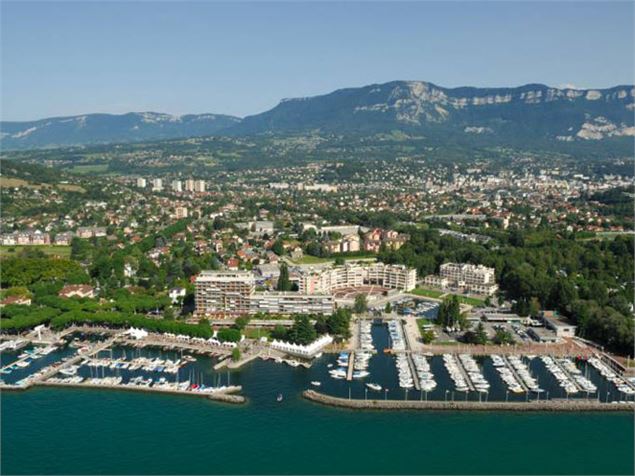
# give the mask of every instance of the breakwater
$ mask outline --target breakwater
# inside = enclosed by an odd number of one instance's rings
[[[484,402],[462,401],[381,400],[351,399],[330,396],[313,390],[307,390],[303,392],[304,398],[321,404],[339,407],[364,410],[373,409],[398,410],[442,410],[465,411],[502,411],[525,412],[529,411],[548,412],[587,412],[592,411],[633,412],[635,408],[626,404],[611,404],[585,400],[571,400],[565,401],[553,400],[522,402],[504,402],[492,401]]]

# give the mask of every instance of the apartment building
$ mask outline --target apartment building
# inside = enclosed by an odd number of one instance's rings
[[[366,265],[347,264],[343,266],[336,267],[302,273],[299,280],[299,293],[313,294],[330,293],[338,289],[368,286],[375,286],[406,291],[416,288],[416,270],[402,265],[389,265],[382,263],[375,263]]]
[[[145,178],[137,178],[136,183],[137,187],[141,188],[145,188],[147,186],[147,182]]]
[[[476,265],[465,263],[446,263],[440,266],[440,271],[439,275],[429,275],[424,278],[424,284],[442,288],[450,287],[460,289],[465,292],[486,295],[492,295],[497,291],[498,287],[495,281],[495,269],[480,265]]]
[[[187,218],[188,216],[188,208],[186,207],[179,206],[175,208],[175,215],[177,219]]]
[[[172,191],[177,192],[181,192],[182,190],[182,182],[179,180],[173,180],[171,183],[171,185]]]
[[[194,191],[197,192],[201,193],[206,191],[206,182],[203,180],[195,180],[194,183]]]
[[[193,179],[188,179],[186,180],[185,181],[185,190],[189,192],[194,192],[195,182]]]
[[[162,191],[163,189],[163,183],[162,179],[158,178],[152,180],[152,191]]]
[[[255,276],[249,271],[204,271],[195,279],[196,291],[195,299],[196,309],[196,314],[200,316],[211,315],[231,315],[254,314],[259,312],[277,314],[294,314],[299,313],[322,314],[329,314],[333,312],[334,306],[333,299],[330,294],[318,295],[309,295],[301,293],[287,292],[255,292]]]
[[[223,313],[238,314],[245,314],[250,312],[250,299],[255,291],[255,280],[252,272],[242,271],[203,271],[195,280],[196,289],[195,302],[197,314],[203,315]]]

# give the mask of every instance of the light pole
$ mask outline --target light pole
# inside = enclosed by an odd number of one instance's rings
[[[365,400],[367,400],[368,387],[367,389],[366,387],[365,392]]]
[[[610,397],[610,392],[607,391],[606,399],[605,403],[608,403],[609,395]]]
[[[450,390],[445,390],[445,400],[447,403],[447,398],[449,391]]]
[[[506,396],[505,401],[508,402],[509,392],[509,390],[506,390]]]
[[[385,393],[384,391],[385,395],[385,400],[387,400],[387,397],[388,389],[385,389]]]
[[[351,388],[349,385],[348,399],[351,400]]]

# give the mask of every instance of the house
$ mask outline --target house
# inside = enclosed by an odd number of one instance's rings
[[[74,297],[87,298],[91,298],[95,297],[95,293],[93,287],[89,285],[67,285],[57,294],[61,297],[67,298]]]
[[[5,306],[8,305],[31,305],[31,298],[24,296],[9,296],[4,299],[5,300],[0,301],[0,308]]]
[[[172,302],[172,304],[176,304],[178,302],[179,298],[184,298],[186,294],[186,289],[181,287],[174,287],[169,290],[169,296]]]
[[[60,233],[55,236],[55,244],[58,245],[67,246],[71,244],[74,234],[71,232],[63,232],[65,233]]]

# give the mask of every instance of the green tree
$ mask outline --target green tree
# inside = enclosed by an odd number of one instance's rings
[[[386,314],[388,314],[392,313],[392,307],[390,302],[387,302],[384,310]]]
[[[311,323],[308,315],[300,315],[295,317],[294,323],[287,335],[288,340],[297,344],[306,345],[314,341],[317,337],[317,333],[314,327]]]
[[[277,283],[276,289],[279,291],[287,291],[291,290],[291,283],[289,278],[289,274],[288,267],[286,263],[282,262],[280,266],[280,274]]]
[[[360,314],[367,312],[368,306],[367,302],[367,298],[365,294],[357,294],[355,298],[353,309],[355,313]]]

